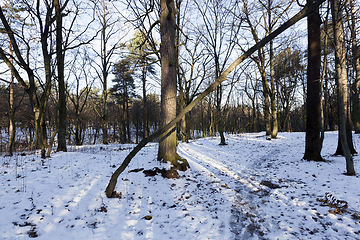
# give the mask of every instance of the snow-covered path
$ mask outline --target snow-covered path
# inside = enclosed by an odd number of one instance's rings
[[[178,153],[189,161],[191,168],[185,172],[180,172],[181,179],[165,179],[159,174],[152,176],[146,176],[143,171],[166,168],[170,166],[156,161],[157,143],[152,143],[145,147],[132,161],[128,167],[119,177],[116,190],[122,196],[110,199],[105,197],[104,191],[112,173],[134,146],[118,144],[69,147],[69,152],[54,153],[50,159],[43,160],[37,155],[16,156],[12,158],[3,158],[0,168],[0,239],[85,239],[179,239],[184,240],[205,239],[360,239],[360,208],[359,175],[352,177],[345,176],[345,159],[332,156],[337,144],[337,133],[326,133],[322,155],[328,161],[319,163],[301,160],[304,149],[304,133],[279,133],[279,139],[268,141],[262,132],[257,134],[226,135],[228,146],[218,146],[219,138],[207,138],[179,144]],[[349,207],[341,214],[333,214],[329,212],[330,208],[316,199],[324,199],[326,191],[337,200],[345,200]],[[355,170],[359,173],[359,156],[354,156]],[[354,135],[355,147],[359,147],[359,137]]]
[[[235,200],[233,204],[231,223],[231,229],[237,239],[248,239],[254,233],[261,237],[272,239],[360,239],[359,222],[349,214],[335,215],[328,213],[329,208],[323,206],[315,199],[323,199],[327,191],[340,199],[351,200],[350,205],[354,207],[352,214],[359,211],[360,194],[357,186],[360,182],[358,177],[348,177],[343,175],[344,161],[342,157],[333,157],[330,153],[336,149],[335,133],[327,133],[327,137],[324,143],[324,156],[330,162],[322,163],[309,162],[300,160],[304,150],[303,133],[293,133],[291,134],[280,134],[279,139],[269,141],[261,134],[255,134],[233,135],[227,136],[228,145],[222,146],[218,145],[220,139],[214,138],[200,139],[194,142],[179,145],[179,154],[189,160],[191,167],[202,168],[212,174],[227,187],[235,192]],[[359,158],[355,155],[355,165]]]

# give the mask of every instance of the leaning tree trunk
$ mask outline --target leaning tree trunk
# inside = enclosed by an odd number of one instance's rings
[[[306,130],[305,153],[303,158],[307,160],[322,161],[321,152],[322,147],[320,135],[321,122],[320,99],[321,94],[320,93],[321,86],[320,85],[320,75],[321,57],[320,34],[321,19],[319,13],[319,9],[317,8],[308,15],[308,58],[307,81],[306,121]],[[312,1],[308,0],[308,4],[313,5]]]
[[[339,136],[340,142],[344,155],[346,159],[346,163],[347,175],[355,175],[354,165],[353,160],[348,143],[346,127],[346,122],[349,114],[348,109],[348,87],[346,65],[346,58],[344,38],[344,34],[342,22],[342,16],[340,8],[340,1],[336,0],[332,0],[331,8],[332,12],[333,20],[333,26],[335,46],[335,62],[336,76],[338,88],[338,92],[339,130]]]
[[[319,5],[326,0],[318,0],[310,5],[306,5],[302,10],[289,20],[286,22],[273,32],[257,43],[247,51],[235,60],[210,86],[189,104],[172,120],[167,124],[159,129],[154,133],[148,137],[143,139],[139,144],[135,146],[133,150],[128,154],[122,163],[119,168],[117,168],[111,177],[105,191],[107,197],[112,197],[114,192],[115,187],[119,176],[126,168],[130,162],[135,156],[146,144],[167,132],[171,129],[173,129],[177,122],[181,120],[183,116],[191,110],[195,106],[204,98],[210,93],[216,89],[219,84],[226,80],[229,74],[241,63],[248,57],[261,47],[293,25],[301,19],[318,8]]]

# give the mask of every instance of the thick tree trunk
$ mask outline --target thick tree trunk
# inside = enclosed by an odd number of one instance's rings
[[[269,85],[268,85],[266,73],[265,68],[265,55],[264,50],[265,49],[261,48],[258,51],[259,59],[257,62],[258,67],[260,72],[262,83],[263,90],[262,90],[264,98],[264,116],[265,126],[266,136],[269,137],[271,136],[270,109],[270,99],[269,101],[270,96]]]
[[[176,117],[176,97],[177,73],[176,68],[177,58],[175,42],[176,42],[176,25],[175,16],[176,8],[175,10],[174,0],[161,0],[160,3],[161,11],[160,20],[161,42],[160,52],[161,54],[161,127],[164,126]],[[177,158],[176,147],[177,143],[176,134],[176,126],[170,129],[160,136],[159,142],[158,159],[166,162],[170,162],[175,166],[177,166]]]
[[[320,104],[320,88],[320,75],[321,57],[320,34],[320,29],[321,21],[319,13],[319,9],[318,8],[312,12],[308,16],[308,59],[307,80],[306,125],[306,130],[305,153],[303,158],[307,160],[322,161],[321,152],[322,146],[320,136],[321,119]],[[312,1],[308,0],[308,4],[313,4]]]
[[[353,160],[348,143],[346,127],[347,123],[346,122],[348,118],[348,87],[346,65],[346,58],[344,38],[344,34],[342,22],[342,16],[340,8],[340,1],[336,0],[332,0],[331,8],[332,12],[335,47],[335,61],[336,77],[338,86],[339,126],[339,136],[340,142],[344,155],[346,159],[346,163],[347,175],[355,175],[354,165]]]
[[[351,14],[351,35],[352,43],[353,63],[355,71],[355,81],[354,108],[353,112],[354,118],[354,123],[355,133],[360,133],[360,63],[359,50],[359,46],[357,45],[356,30],[357,32],[356,26],[356,22],[354,8],[354,4],[353,0],[350,0]]]
[[[271,138],[275,139],[276,137],[277,139],[278,129],[278,124],[277,111],[276,98],[275,83],[274,74],[274,70],[273,55],[274,57],[273,50],[273,41],[270,41],[270,78],[271,92],[270,97],[271,101],[271,105],[272,123],[273,128],[272,126]]]
[[[58,146],[57,151],[67,151],[66,144],[66,90],[64,74],[64,54],[62,44],[62,9],[61,11],[59,0],[54,0],[55,11],[56,25],[56,51],[57,59],[58,81],[59,100],[58,105],[59,117],[58,128]]]

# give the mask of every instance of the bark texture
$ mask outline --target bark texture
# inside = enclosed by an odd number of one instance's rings
[[[161,43],[160,49],[161,57],[161,127],[164,126],[176,117],[176,95],[177,87],[177,52],[175,44],[176,40],[176,34],[175,5],[173,0],[161,0],[160,3],[161,10],[160,21]],[[176,134],[176,125],[161,135],[159,141],[158,160],[161,160],[165,162],[170,162],[175,166],[177,165],[176,154],[176,147],[177,143]]]
[[[67,151],[66,142],[66,92],[64,72],[64,53],[62,45],[62,11],[59,0],[54,0],[55,11],[56,25],[56,45],[57,59],[58,81],[58,88],[59,96],[58,109],[59,113],[58,132],[58,146],[57,151]]]
[[[321,153],[322,145],[320,136],[321,124],[321,117],[320,100],[321,92],[320,75],[321,57],[320,34],[320,29],[321,21],[318,8],[317,8],[308,15],[308,58],[307,81],[306,117],[306,130],[305,153],[303,158],[307,160],[322,161]],[[308,0],[308,4],[313,5],[312,1]]]
[[[348,84],[346,66],[346,58],[344,38],[344,32],[343,27],[340,1],[336,0],[332,0],[331,8],[332,12],[335,47],[335,60],[336,78],[338,86],[338,101],[339,123],[339,138],[343,153],[346,159],[346,165],[347,175],[355,175],[354,165],[347,138],[346,123],[349,114],[348,109]]]

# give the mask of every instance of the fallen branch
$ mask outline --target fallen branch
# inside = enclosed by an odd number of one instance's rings
[[[132,159],[148,142],[152,141],[167,131],[174,126],[177,122],[181,120],[183,116],[187,113],[203,99],[207,95],[216,89],[218,85],[227,79],[227,76],[242,62],[248,57],[261,47],[265,46],[268,42],[276,37],[290,27],[313,11],[321,4],[326,0],[317,0],[309,6],[307,5],[293,17],[289,20],[283,24],[273,32],[264,38],[244,53],[231,64],[210,86],[195,99],[187,106],[170,122],[151,135],[141,141],[128,155],[124,160],[120,167],[114,172],[105,191],[107,197],[112,197],[119,175],[122,173],[129,164]]]

